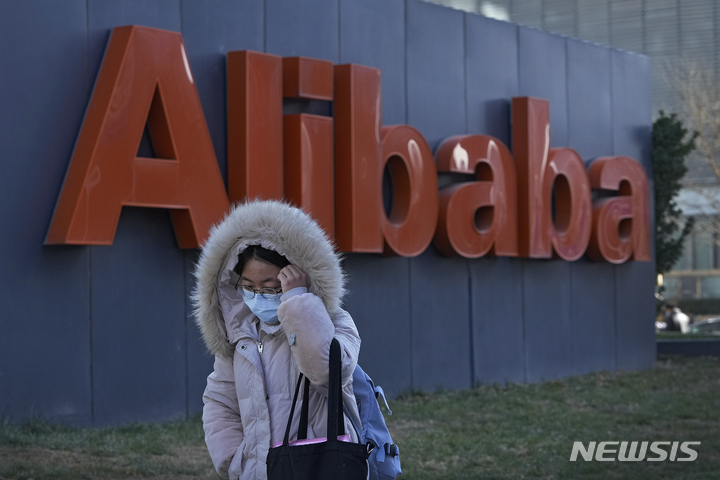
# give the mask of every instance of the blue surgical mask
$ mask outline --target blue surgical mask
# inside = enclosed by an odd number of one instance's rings
[[[277,310],[280,304],[280,295],[268,296],[271,298],[266,298],[261,295],[255,295],[255,297],[251,299],[244,298],[245,303],[255,316],[259,318],[263,322],[269,324],[275,324],[279,323],[277,312]]]

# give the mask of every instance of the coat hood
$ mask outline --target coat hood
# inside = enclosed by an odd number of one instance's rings
[[[235,205],[222,221],[211,229],[208,239],[203,246],[195,271],[196,285],[191,297],[195,321],[199,326],[206,346],[211,353],[224,357],[233,356],[233,347],[229,340],[219,290],[228,290],[238,276],[232,271],[237,262],[237,255],[248,246],[256,244],[275,251],[286,257],[293,264],[304,270],[308,277],[308,291],[318,296],[331,316],[340,309],[345,290],[345,279],[340,264],[340,256],[323,230],[308,214],[297,208],[280,201],[266,200],[257,200]]]

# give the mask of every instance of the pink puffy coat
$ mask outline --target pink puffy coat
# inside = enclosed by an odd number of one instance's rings
[[[212,232],[202,251],[196,270],[197,285],[193,295],[195,316],[207,347],[215,356],[214,370],[208,378],[204,399],[203,421],[207,446],[216,469],[221,476],[233,479],[266,479],[266,454],[273,443],[282,441],[299,371],[311,380],[308,438],[326,436],[328,362],[329,346],[333,336],[339,340],[342,352],[343,393],[346,411],[358,421],[358,413],[352,389],[352,373],[356,365],[360,347],[360,339],[352,317],[339,306],[344,292],[344,278],[338,256],[323,231],[308,215],[298,209],[276,201],[255,201],[236,206]],[[231,271],[237,261],[237,254],[253,243],[277,251],[306,272],[309,282],[308,290],[296,289],[284,294],[278,312],[280,324],[276,326],[263,325],[249,310],[233,286],[238,275]],[[299,407],[291,429],[291,440],[297,437]],[[358,441],[350,419],[346,415],[346,432]]]

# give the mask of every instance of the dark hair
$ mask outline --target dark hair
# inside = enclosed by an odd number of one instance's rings
[[[259,245],[250,245],[238,255],[238,261],[233,271],[239,275],[241,275],[245,265],[249,260],[254,259],[266,262],[279,267],[283,268],[291,263],[276,251],[267,249]]]

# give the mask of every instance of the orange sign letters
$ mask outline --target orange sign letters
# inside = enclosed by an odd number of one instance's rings
[[[141,27],[119,27],[114,30],[45,243],[111,244],[122,205],[150,206],[171,209],[180,248],[194,248],[201,245],[211,225],[221,219],[231,203],[249,198],[285,198],[312,214],[343,251],[417,256],[432,243],[443,254],[474,258],[493,255],[577,260],[587,252],[589,259],[617,263],[633,260],[650,260],[649,186],[643,167],[632,158],[621,156],[596,158],[587,171],[581,157],[572,148],[550,148],[550,108],[546,100],[528,97],[512,99],[513,131],[512,153],[501,141],[486,135],[458,135],[442,141],[434,156],[423,134],[409,125],[381,126],[380,70],[358,65],[334,65],[328,61],[301,57],[283,58],[269,54],[246,51],[228,53],[228,192],[223,185],[180,34]],[[301,113],[283,114],[283,98],[332,102],[332,116]],[[135,157],[146,123],[158,159]],[[392,177],[392,205],[388,216],[384,211],[382,186],[384,171]],[[467,174],[468,180],[438,189],[438,172]],[[593,190],[603,192],[593,203]]]
[[[511,154],[505,145],[495,138],[484,135],[468,135],[447,138],[439,147],[437,153],[437,171],[475,174],[477,181],[460,183],[444,188],[440,194],[440,217],[435,236],[435,246],[446,255],[460,255],[470,258],[481,257],[492,251],[495,255],[518,256],[518,216],[516,167]]]
[[[46,239],[46,244],[92,244],[107,245],[112,243],[122,206],[158,207],[170,209],[178,243],[181,248],[196,248],[207,235],[210,227],[224,214],[229,205],[205,119],[180,34],[147,28],[119,27],[113,31]],[[146,124],[157,158],[137,158],[137,152]]]

